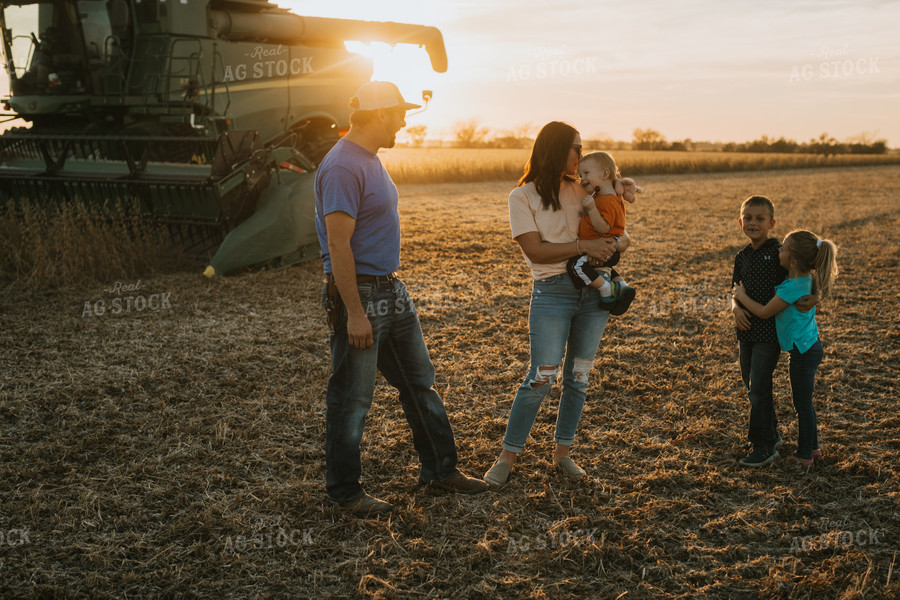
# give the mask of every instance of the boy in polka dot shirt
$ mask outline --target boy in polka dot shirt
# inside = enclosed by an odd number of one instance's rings
[[[771,463],[778,455],[777,449],[784,444],[777,430],[777,420],[773,400],[773,375],[781,352],[777,337],[774,318],[760,320],[732,298],[732,309],[739,342],[741,375],[750,399],[749,441],[752,445],[752,452],[738,462],[746,467],[760,467]],[[752,196],[742,203],[739,225],[751,242],[735,256],[732,286],[742,282],[748,296],[764,306],[775,294],[775,287],[785,279],[787,272],[780,264],[778,255],[781,244],[769,235],[775,226],[774,205],[766,196]],[[802,311],[807,311],[816,305],[817,296],[804,296],[795,305]]]

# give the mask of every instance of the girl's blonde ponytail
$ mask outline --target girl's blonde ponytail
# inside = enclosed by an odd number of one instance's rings
[[[816,241],[817,247],[817,251],[814,263],[814,281],[816,288],[823,299],[830,294],[833,281],[838,275],[838,268],[836,259],[837,253],[837,246],[830,240],[820,239]]]
[[[803,271],[812,272],[814,293],[818,293],[822,300],[830,294],[833,282],[838,274],[838,268],[836,260],[837,252],[837,247],[831,240],[821,239],[813,233],[805,230],[796,230],[787,235],[784,242],[792,258]]]

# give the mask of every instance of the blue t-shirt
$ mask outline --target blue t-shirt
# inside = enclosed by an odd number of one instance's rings
[[[350,240],[356,266],[356,274],[385,275],[398,270],[400,259],[400,220],[398,208],[399,195],[396,187],[377,156],[352,141],[341,139],[323,159],[317,171],[315,181],[315,219],[325,273],[332,273],[324,216],[334,212],[345,212],[356,220],[355,230]]]
[[[803,296],[811,294],[812,288],[812,278],[807,276],[791,279],[787,279],[775,288],[776,295],[790,305],[775,316],[777,335],[782,350],[789,351],[793,349],[795,345],[801,353],[805,353],[819,338],[819,333],[815,319],[815,307],[805,313],[798,310],[793,304]]]

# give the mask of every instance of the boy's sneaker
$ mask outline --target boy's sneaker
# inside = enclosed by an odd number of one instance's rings
[[[774,449],[777,450],[784,446],[784,441],[779,434],[774,444]],[[754,448],[753,443],[748,441],[743,446],[745,450],[750,451]],[[819,452],[819,456],[821,456],[821,452],[817,450],[813,452],[815,456],[815,452]]]
[[[739,464],[746,467],[760,467],[765,466],[773,462],[775,458],[779,456],[778,451],[773,449],[768,451],[762,448],[757,447],[747,456],[739,460]]]

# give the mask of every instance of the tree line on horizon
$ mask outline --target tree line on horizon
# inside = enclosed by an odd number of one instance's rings
[[[885,139],[874,139],[873,134],[863,133],[849,138],[842,142],[826,133],[805,143],[780,137],[776,139],[765,135],[758,139],[747,142],[722,142],[694,141],[689,138],[670,142],[658,130],[638,128],[634,130],[631,142],[613,140],[608,138],[584,139],[584,147],[597,148],[601,147],[613,150],[698,151],[715,151],[732,152],[837,155],[842,154],[886,154],[889,148]],[[456,122],[452,129],[453,139],[446,143],[454,147],[469,148],[527,149],[532,146],[538,128],[530,124],[522,125],[511,130],[495,131],[481,125],[477,118]],[[419,147],[426,145],[427,125],[416,125],[405,129],[404,134],[412,147]]]

